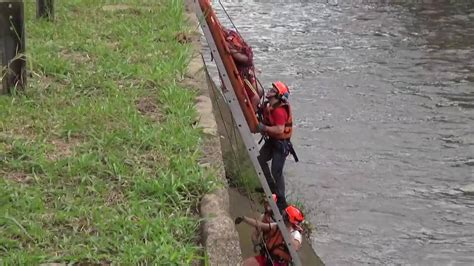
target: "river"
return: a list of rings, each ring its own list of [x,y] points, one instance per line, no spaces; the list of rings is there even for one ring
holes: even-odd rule
[[[301,161],[297,163],[289,159],[285,168],[285,175],[290,199],[303,201],[307,208],[307,217],[317,228],[312,240],[314,248],[327,265],[369,264],[474,265],[474,197],[462,193],[459,188],[474,182],[474,2],[470,0],[355,1],[255,0],[221,0],[243,36],[253,47],[260,80],[268,86],[272,80],[282,80],[290,86],[296,128],[293,140]],[[214,0],[215,9],[219,8],[218,1]],[[223,18],[224,14],[221,10],[218,15]]]

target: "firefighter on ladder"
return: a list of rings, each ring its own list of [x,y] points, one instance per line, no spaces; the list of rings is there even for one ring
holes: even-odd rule
[[[245,266],[286,266],[290,264],[292,259],[276,222],[266,222],[244,216],[235,218],[235,225],[244,222],[256,228],[257,230],[262,232],[260,254],[246,259],[243,264]],[[283,213],[283,218],[286,226],[290,234],[292,244],[296,251],[299,250],[302,244],[302,236],[303,230],[300,225],[304,220],[304,215],[298,208],[290,204]]]
[[[274,216],[274,214],[268,201],[265,200],[263,203],[264,211],[262,215],[261,213],[260,220],[263,223],[270,223],[275,221]],[[257,249],[261,250],[261,229],[260,231],[258,227],[256,227],[251,236],[252,243],[254,244],[254,251],[257,251]],[[272,199],[275,203],[277,202],[277,198],[276,194],[272,194]]]
[[[272,83],[272,87],[265,96],[266,100],[260,111],[263,118],[259,124],[257,130],[264,136],[265,142],[259,151],[258,160],[271,191],[278,196],[277,205],[280,211],[283,212],[287,206],[285,194],[285,183],[283,174],[283,170],[286,158],[290,153],[294,156],[295,161],[298,162],[298,159],[291,142],[292,130],[292,115],[290,105],[288,101],[289,93],[289,88],[282,82],[279,81]],[[271,159],[271,170],[268,163]],[[260,187],[257,191],[262,192]]]

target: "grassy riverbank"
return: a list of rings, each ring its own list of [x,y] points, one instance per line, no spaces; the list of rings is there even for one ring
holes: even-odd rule
[[[29,73],[27,93],[0,97],[0,264],[12,265],[48,262],[113,262],[130,265],[141,263],[188,264],[201,258],[202,252],[198,245],[199,220],[195,213],[199,198],[214,186],[214,177],[198,166],[202,132],[194,126],[197,119],[193,105],[196,93],[179,85],[190,55],[190,45],[179,43],[178,33],[187,31],[182,0],[157,0],[153,1],[123,0],[119,9],[104,7],[104,1],[88,0],[56,1],[56,22],[34,21],[34,1],[26,1],[27,35],[27,48]]]

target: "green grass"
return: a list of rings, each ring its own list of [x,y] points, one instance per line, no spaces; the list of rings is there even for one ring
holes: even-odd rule
[[[202,195],[215,187],[215,177],[198,166],[203,134],[196,126],[197,115],[194,106],[195,91],[182,88],[179,83],[190,57],[192,48],[175,40],[176,33],[190,31],[185,23],[183,0],[127,1],[72,0],[68,1],[55,1],[55,23],[35,20],[35,1],[25,1],[28,69],[30,74],[26,92],[0,98],[0,265],[26,265],[50,262],[83,263],[158,264],[189,264],[202,260],[204,256],[199,244],[199,220],[196,209]],[[127,10],[104,11],[101,6],[110,2],[131,5]]]

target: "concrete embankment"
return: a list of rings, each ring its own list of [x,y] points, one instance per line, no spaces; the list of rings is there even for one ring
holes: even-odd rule
[[[193,47],[193,56],[188,68],[186,76],[186,85],[199,89],[199,94],[196,100],[196,108],[200,116],[199,124],[205,134],[204,155],[201,162],[214,170],[220,181],[224,186],[210,194],[205,195],[201,202],[200,211],[203,218],[202,227],[202,244],[204,245],[207,258],[210,265],[238,265],[242,260],[242,256],[240,251],[238,234],[234,226],[233,220],[230,216],[229,211],[229,199],[220,145],[219,137],[212,107],[209,88],[207,83],[205,67],[201,55],[200,35],[198,21],[194,13],[192,0],[186,0],[186,6],[187,18],[192,27],[196,29],[191,39]]]
[[[232,116],[230,110],[218,92],[218,88],[209,76],[201,56],[200,32],[196,30],[192,39],[194,50],[194,56],[188,67],[187,79],[188,85],[199,88],[199,94],[196,107],[200,114],[200,125],[206,134],[206,144],[203,149],[206,156],[203,161],[211,167],[216,170],[221,182],[225,185],[220,189],[204,197],[201,204],[201,214],[204,219],[202,231],[202,239],[211,265],[237,265],[245,258],[255,255],[250,238],[252,228],[243,224],[235,228],[232,217],[245,215],[254,217],[258,217],[261,206],[242,195],[236,189],[228,188],[226,176],[231,179],[234,174],[255,174],[251,163],[238,130],[231,130],[236,127],[232,122]],[[299,252],[303,265],[324,265],[311,247],[310,242],[306,240],[303,244],[303,248]],[[188,19],[192,26],[199,30],[198,21],[193,11],[192,0],[187,0],[186,10]],[[239,164],[239,171],[234,171],[235,164]]]

